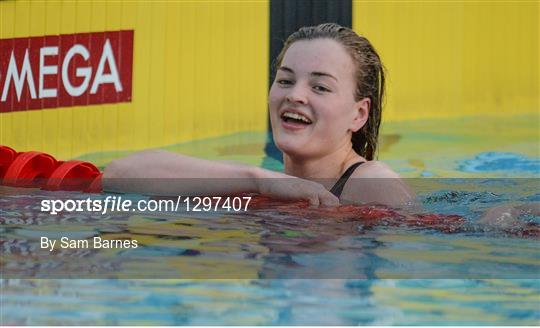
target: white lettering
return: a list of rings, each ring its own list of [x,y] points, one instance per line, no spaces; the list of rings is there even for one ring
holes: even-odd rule
[[[110,43],[109,39],[106,39],[102,54],[90,92],[91,94],[95,94],[98,88],[101,84],[110,83],[114,83],[115,88],[117,92],[121,92],[123,89],[119,77],[114,57]],[[104,74],[105,64],[107,60],[110,68],[110,74]]]
[[[77,97],[89,94],[96,94],[102,85],[112,84],[116,92],[123,93],[123,83],[113,48],[110,39],[106,37],[101,53],[97,53],[83,44],[75,44],[69,48],[63,47],[61,40],[55,45],[50,44],[43,47],[30,46],[25,49],[10,50],[9,62],[6,50],[4,65],[1,65],[0,80],[0,100],[3,109],[4,104],[9,98],[16,102],[29,101],[35,99],[59,98],[59,89],[64,88],[70,97]],[[72,105],[70,100],[62,98],[58,106]],[[54,103],[41,103],[41,106],[50,107]],[[15,107],[19,110],[23,109],[19,104]],[[64,54],[60,63],[59,55]],[[99,62],[94,57],[100,56]],[[51,207],[55,211],[53,202]],[[39,63],[37,56],[39,50]],[[115,52],[122,49],[114,49]],[[38,79],[36,82],[33,75]]]
[[[53,47],[44,47],[40,49],[39,75],[39,98],[53,98],[57,96],[57,88],[44,89],[44,76],[49,75],[58,74],[58,65],[49,66],[45,66],[44,63],[45,56],[50,56],[58,54],[58,47],[57,46]]]
[[[49,212],[51,210],[50,201],[51,200],[42,200],[41,203],[41,211],[45,212]]]
[[[32,99],[36,98],[36,92],[33,77],[29,60],[28,49],[27,49],[24,57],[20,75],[17,70],[17,67],[14,54],[14,51],[12,51],[9,63],[4,86],[2,94],[1,101],[6,101],[9,88],[11,80],[13,79],[17,95],[17,98],[19,102],[22,93],[23,85],[25,78],[26,78],[30,93]]]
[[[81,85],[77,87],[73,86],[73,85],[69,79],[68,72],[68,67],[73,57],[78,54],[82,56],[85,61],[89,59],[89,53],[86,47],[80,44],[76,44],[67,52],[66,56],[62,65],[62,80],[65,88],[69,95],[76,97],[82,95],[86,90],[89,84],[92,72],[92,67],[82,67],[76,69],[76,77],[85,77]]]
[[[40,240],[40,248],[48,248],[51,253],[54,249],[54,245],[55,247],[56,240],[51,240],[47,237],[41,237]]]

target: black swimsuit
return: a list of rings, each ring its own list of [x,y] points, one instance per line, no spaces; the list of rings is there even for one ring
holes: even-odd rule
[[[338,180],[334,186],[330,189],[330,192],[339,198],[340,197],[344,187],[349,178],[352,174],[356,168],[366,162],[357,162],[349,167],[342,175]]]

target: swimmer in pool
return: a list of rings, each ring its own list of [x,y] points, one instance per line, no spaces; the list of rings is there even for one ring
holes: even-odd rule
[[[375,160],[385,85],[385,73],[379,56],[369,41],[348,28],[331,23],[302,28],[288,38],[276,61],[276,75],[269,93],[269,112],[275,143],[283,153],[284,174],[252,166],[224,162],[203,160],[160,150],[143,151],[124,158],[112,161],[105,169],[103,179],[104,189],[112,191],[181,195],[186,194],[213,195],[227,195],[248,192],[253,192],[276,198],[296,200],[307,200],[313,206],[335,206],[341,202],[356,204],[374,203],[395,206],[406,204],[412,200],[413,194],[401,178],[386,164]],[[148,184],[142,179],[125,181],[130,178],[165,178],[169,179],[196,178],[214,179],[227,178],[237,178],[235,183],[214,184],[210,186],[185,184],[173,186],[162,183]]]

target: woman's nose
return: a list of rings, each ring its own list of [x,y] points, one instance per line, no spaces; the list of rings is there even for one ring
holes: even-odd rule
[[[288,90],[290,90],[286,97],[287,101],[294,103],[307,104],[307,97],[305,89],[301,86],[296,85],[292,88]]]

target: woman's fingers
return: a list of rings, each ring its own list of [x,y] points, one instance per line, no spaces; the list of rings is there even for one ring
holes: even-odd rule
[[[314,207],[325,206],[339,206],[339,199],[327,190],[320,184],[312,181],[291,177],[284,179],[261,179],[258,183],[258,189],[261,194],[273,197],[285,199],[298,200],[302,199],[308,201],[310,206]],[[283,175],[278,176],[282,177]]]
[[[320,184],[317,188],[316,193],[310,196],[308,199],[310,206],[314,207],[323,206],[338,206],[339,204],[339,199],[334,195],[327,190],[321,185]]]
[[[324,190],[327,192],[320,198],[320,204],[323,206],[327,206],[332,207],[339,206],[339,198],[334,195],[328,191]]]
[[[320,204],[318,195],[312,195],[314,196],[310,196],[308,199],[310,207],[318,207]]]

